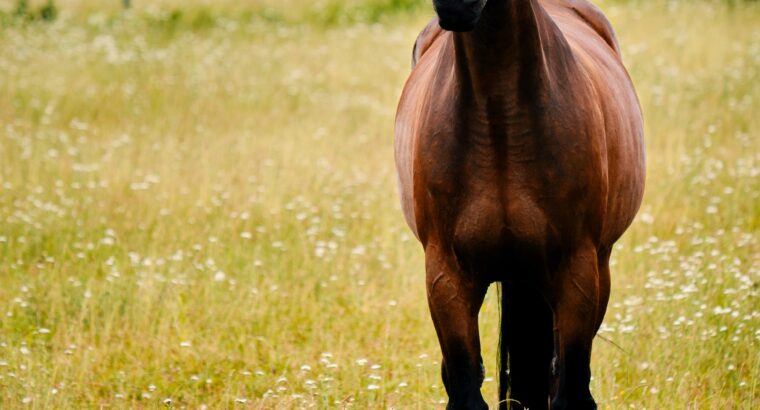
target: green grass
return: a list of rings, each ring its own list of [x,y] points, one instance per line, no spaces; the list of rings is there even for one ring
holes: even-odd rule
[[[422,252],[404,224],[396,199],[392,146],[393,117],[398,96],[409,69],[412,40],[431,14],[428,6],[404,8],[407,2],[347,2],[338,17],[390,3],[396,12],[330,20],[313,12],[337,3],[259,2],[252,6],[202,0],[186,6],[167,0],[125,14],[90,1],[59,1],[59,19],[50,23],[5,19],[0,34],[0,322],[0,408],[158,408],[168,398],[176,408],[434,408],[446,397],[438,375],[439,350],[425,300]],[[754,5],[655,1],[601,4],[616,27],[646,115],[649,172],[646,197],[639,217],[614,254],[612,298],[601,336],[594,344],[592,389],[602,408],[760,408],[760,245],[760,114],[760,9]],[[496,402],[495,368],[498,318],[495,294],[490,294],[480,318],[487,370],[484,392],[492,405]],[[275,18],[261,18],[264,5]]]

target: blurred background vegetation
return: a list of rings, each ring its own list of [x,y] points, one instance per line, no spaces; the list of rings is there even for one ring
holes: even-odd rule
[[[253,1],[213,0],[195,0],[190,2],[177,0],[0,0],[0,11],[3,20],[7,25],[9,19],[40,20],[51,20],[56,18],[60,12],[67,16],[83,16],[95,13],[103,13],[112,17],[117,16],[120,11],[129,10],[139,13],[145,13],[160,22],[172,25],[178,24],[198,28],[214,23],[215,19],[222,17],[245,21],[255,19],[293,23],[308,23],[330,26],[355,22],[375,22],[399,13],[408,13],[431,7],[431,1],[423,0],[319,0],[315,1],[295,0],[257,0]],[[733,6],[744,3],[757,3],[759,0],[706,0]],[[606,0],[601,3],[611,4],[613,3],[635,5],[649,0]]]
[[[55,18],[59,11],[70,17],[102,13],[115,17],[120,12],[127,10],[152,16],[167,24],[180,24],[198,28],[211,24],[219,17],[232,18],[242,21],[259,19],[267,21],[294,23],[302,23],[306,22],[328,26],[358,22],[374,22],[397,13],[409,12],[431,5],[424,1],[416,0],[328,0],[309,2],[301,0],[261,0],[257,1],[203,0],[184,2],[177,0],[139,1],[123,0],[105,1],[70,0],[19,0],[15,1],[3,0],[0,4],[4,19],[51,20]]]

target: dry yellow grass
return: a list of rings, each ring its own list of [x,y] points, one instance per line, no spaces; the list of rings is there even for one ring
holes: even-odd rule
[[[392,154],[392,125],[397,97],[408,72],[412,40],[431,13],[427,9],[384,17],[377,24],[325,19],[312,24],[304,1],[242,4],[201,0],[188,4],[167,0],[151,11],[138,4],[130,15],[81,0],[60,1],[61,18],[51,23],[5,20],[0,36],[0,408],[156,408],[169,404],[177,408],[434,408],[446,397],[438,376],[439,351],[425,301],[421,250],[407,231],[397,205]],[[717,3],[653,1],[602,5],[615,25],[646,113],[649,182],[642,212],[614,256],[612,298],[602,334],[594,346],[592,389],[602,408],[760,408],[760,248],[757,241],[760,222],[760,10],[752,4],[730,8]],[[494,405],[497,321],[495,295],[490,295],[481,316],[487,372],[485,395]],[[270,5],[291,21],[275,21],[257,12],[239,17],[262,4]],[[192,10],[172,20],[166,10]]]

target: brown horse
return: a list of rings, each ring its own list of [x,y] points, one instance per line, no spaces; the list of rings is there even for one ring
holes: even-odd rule
[[[602,12],[584,0],[433,0],[438,16],[419,35],[413,53],[414,67],[404,89],[397,112],[395,150],[402,205],[407,222],[425,249],[428,304],[443,354],[442,377],[449,399],[448,409],[487,409],[480,390],[484,375],[479,342],[478,313],[490,283],[502,282],[500,408],[561,409],[588,409],[597,407],[589,391],[591,343],[605,315],[610,289],[609,258],[613,245],[634,219],[643,195],[645,169],[642,118],[635,91],[622,63],[616,37]]]

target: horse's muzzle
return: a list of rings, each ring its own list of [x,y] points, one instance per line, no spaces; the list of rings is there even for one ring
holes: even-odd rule
[[[439,19],[439,24],[441,28],[447,31],[458,32],[467,32],[473,30],[477,21],[471,22],[455,20],[449,20]]]
[[[434,6],[439,19],[439,24],[442,29],[449,31],[464,32],[473,30],[479,19],[485,2],[478,0],[434,0]]]

